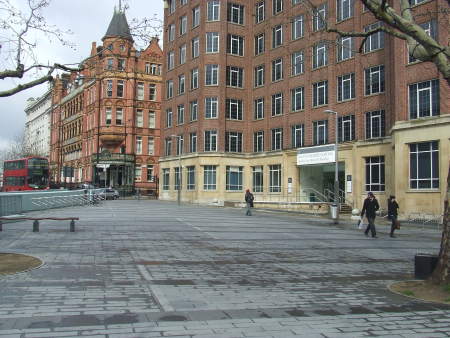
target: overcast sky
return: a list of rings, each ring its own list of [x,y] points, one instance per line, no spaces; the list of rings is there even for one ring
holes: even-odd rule
[[[101,39],[105,34],[113,14],[114,6],[118,6],[119,0],[53,0],[49,7],[45,9],[43,13],[47,21],[63,30],[69,30],[74,33],[66,38],[76,45],[76,50],[62,46],[57,42],[49,43],[47,38],[42,37],[36,49],[36,53],[40,62],[52,64],[56,62],[61,63],[76,63],[89,55],[92,41],[96,41],[97,45],[101,44]],[[28,97],[38,97],[47,91],[48,84],[43,84],[37,87],[24,91],[8,98],[0,98],[0,149],[3,148],[23,130],[25,123],[25,115],[24,108]],[[129,7],[126,11],[126,15],[129,22],[134,18],[142,19],[143,17],[152,18],[156,15],[163,20],[163,0],[122,0],[122,4],[126,3]],[[0,90],[11,88],[20,83],[19,81],[0,80]],[[19,7],[24,6],[25,0],[9,0]],[[4,69],[3,63],[0,69]]]

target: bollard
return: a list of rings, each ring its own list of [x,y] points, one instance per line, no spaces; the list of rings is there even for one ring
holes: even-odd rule
[[[71,220],[70,225],[70,232],[75,232],[75,221],[73,220]]]
[[[34,220],[33,225],[33,232],[39,232],[39,222],[38,220]]]

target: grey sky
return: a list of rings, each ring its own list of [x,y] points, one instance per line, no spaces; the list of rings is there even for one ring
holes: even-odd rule
[[[53,0],[51,4],[43,13],[48,22],[64,30],[69,30],[74,33],[67,38],[76,45],[76,49],[62,46],[59,42],[49,42],[47,38],[42,37],[36,50],[40,62],[52,64],[56,62],[61,63],[77,63],[89,55],[92,41],[96,41],[97,45],[101,44],[101,40],[107,29],[114,10],[114,6],[118,6],[119,0]],[[22,131],[25,123],[25,117],[24,108],[28,97],[38,97],[46,91],[48,85],[44,84],[7,98],[0,98],[0,149],[4,147]],[[133,18],[153,18],[156,14],[162,21],[163,15],[163,0],[122,0],[122,4],[127,3],[129,7],[126,12],[129,23]],[[20,81],[14,81],[2,80],[0,84],[0,90],[10,88]],[[26,3],[22,0],[10,0],[18,5]]]

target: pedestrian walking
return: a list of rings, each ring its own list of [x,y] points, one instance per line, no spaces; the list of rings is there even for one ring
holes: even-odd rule
[[[375,223],[376,211],[379,210],[379,205],[377,200],[372,192],[369,192],[367,197],[364,201],[363,207],[361,213],[361,217],[363,217],[365,213],[368,223],[367,227],[365,231],[365,235],[368,236],[369,229],[371,232],[372,238],[377,238],[376,233]]]
[[[252,193],[251,193],[249,189],[247,189],[245,195],[246,208],[247,208],[246,212],[246,216],[252,216],[251,209],[252,207],[253,209],[253,205],[254,197]]]
[[[394,195],[390,195],[390,196],[388,200],[388,218],[392,221],[391,226],[390,237],[394,238],[395,237],[394,232],[397,227],[397,222],[398,212],[399,206]]]

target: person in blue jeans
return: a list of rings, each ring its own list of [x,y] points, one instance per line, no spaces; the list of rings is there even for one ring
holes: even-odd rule
[[[246,190],[245,199],[247,209],[246,212],[246,216],[252,216],[251,209],[253,207],[253,203],[254,197],[252,193],[251,193],[249,189]]]
[[[369,229],[371,232],[372,238],[377,238],[376,234],[375,221],[376,213],[379,209],[379,205],[377,200],[372,192],[369,192],[367,197],[364,201],[363,207],[361,212],[361,216],[362,218],[365,214],[368,221],[368,225],[365,231],[365,235],[368,236]]]

